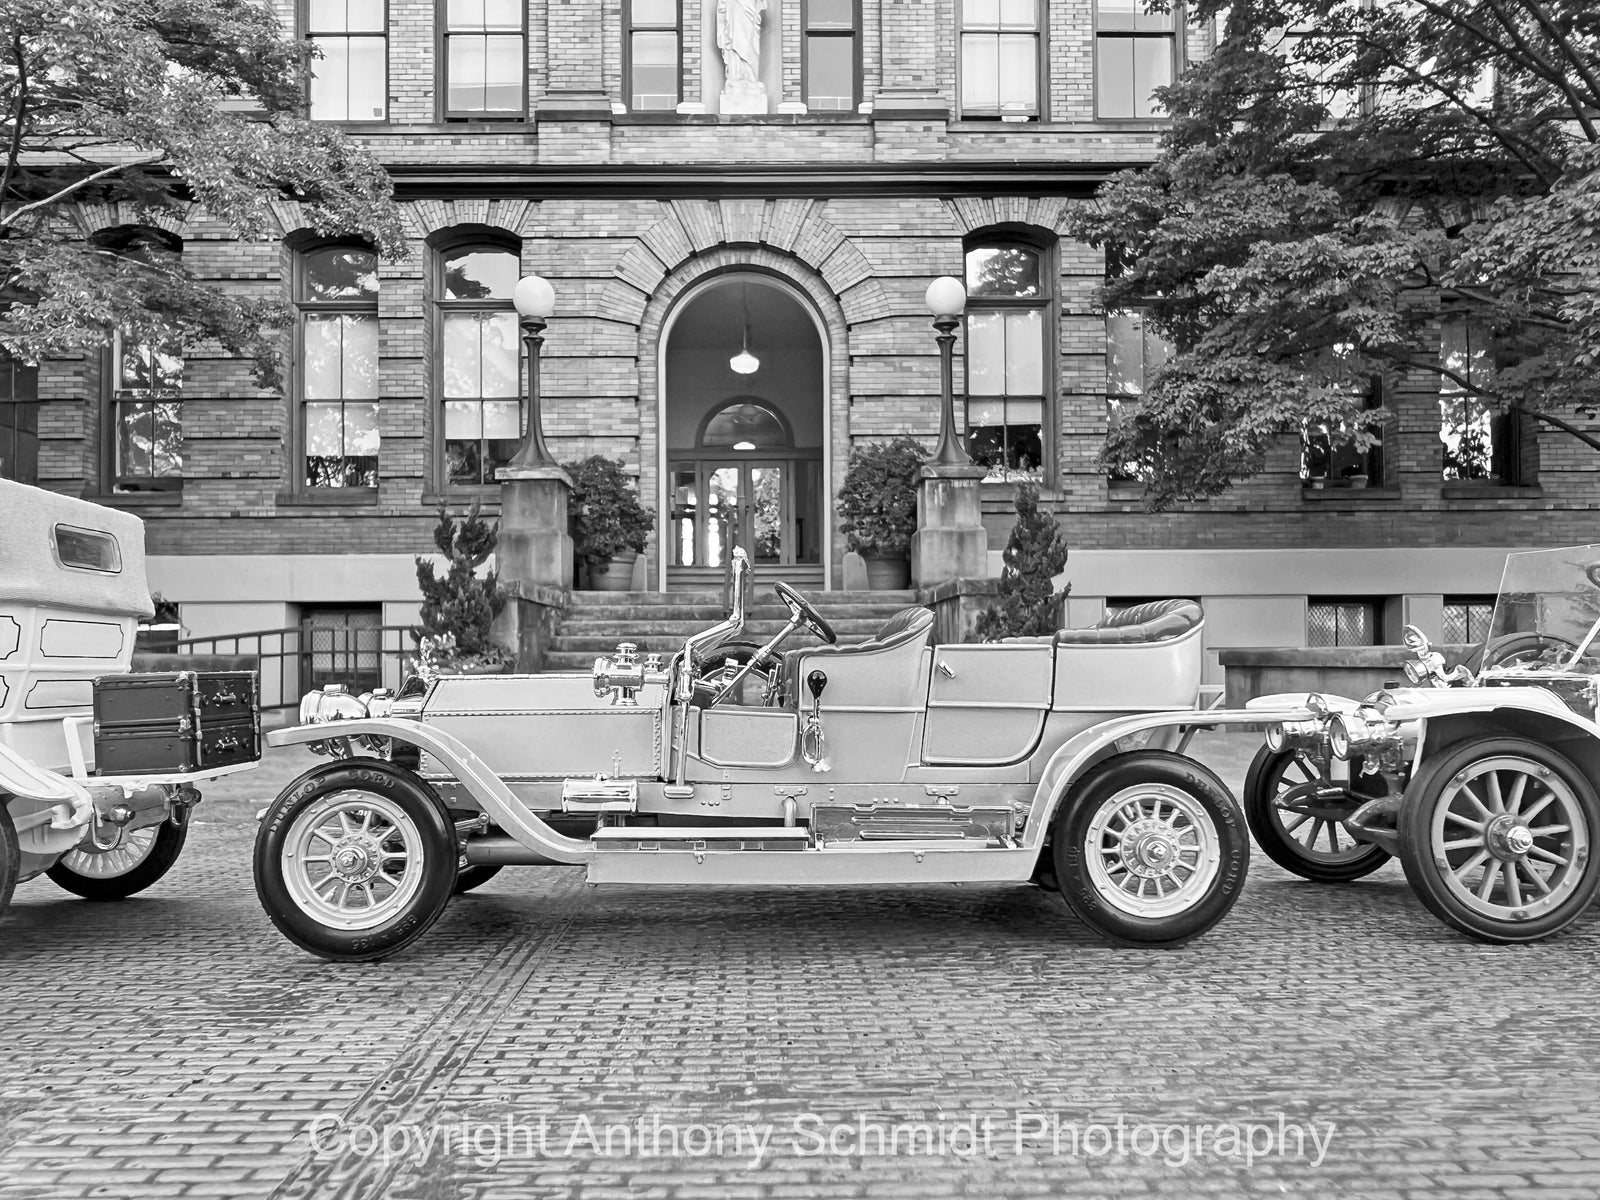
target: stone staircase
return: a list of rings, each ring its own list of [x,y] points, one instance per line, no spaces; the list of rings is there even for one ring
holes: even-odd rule
[[[624,593],[572,591],[570,605],[546,653],[546,671],[590,671],[597,655],[614,653],[618,642],[631,641],[638,645],[640,654],[661,653],[664,659],[679,649],[690,634],[709,628],[724,619],[726,612],[721,591],[628,592]],[[858,643],[871,636],[886,619],[917,601],[912,591],[834,592],[802,592],[837,632],[840,644]],[[788,618],[788,611],[766,586],[760,587],[740,640],[764,642],[779,632]],[[802,628],[783,644],[787,648],[818,643],[816,638]]]

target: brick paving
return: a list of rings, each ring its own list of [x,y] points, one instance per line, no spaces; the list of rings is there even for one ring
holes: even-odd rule
[[[333,966],[299,953],[269,927],[249,884],[250,785],[199,815],[177,870],[148,894],[117,905],[88,905],[39,880],[23,886],[0,931],[0,1198],[179,1196],[385,1197],[490,1200],[499,1197],[904,1197],[1299,1196],[1581,1199],[1600,1196],[1599,924],[1531,948],[1484,947],[1457,937],[1422,911],[1394,865],[1359,885],[1326,889],[1292,879],[1257,854],[1242,902],[1213,934],[1177,952],[1131,951],[1102,946],[1048,896],[1027,888],[710,894],[586,888],[572,870],[513,869],[453,907],[418,947],[382,965]],[[1282,1119],[1289,1145],[1248,1160],[1223,1129],[1255,1121],[1276,1143]],[[1300,1156],[1292,1128],[1310,1125],[1333,1140]],[[396,1155],[358,1153],[387,1128]],[[757,1167],[747,1130],[772,1132]],[[1237,787],[1238,744],[1220,751]],[[718,1126],[727,1154],[702,1154]],[[842,1154],[813,1153],[831,1135]]]

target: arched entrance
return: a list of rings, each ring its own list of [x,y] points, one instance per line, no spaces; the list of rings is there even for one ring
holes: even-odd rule
[[[700,588],[720,585],[733,547],[743,546],[762,579],[784,578],[799,587],[825,587],[827,553],[825,351],[817,320],[797,292],[771,276],[751,271],[713,276],[688,291],[665,323],[662,379],[665,500],[661,541],[668,588]]]

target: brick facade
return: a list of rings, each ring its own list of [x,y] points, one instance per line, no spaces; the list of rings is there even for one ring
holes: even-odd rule
[[[1116,168],[1150,158],[1160,122],[1095,120],[1093,0],[1053,0],[1042,25],[1041,119],[1016,124],[962,119],[958,106],[956,4],[861,0],[863,112],[776,115],[777,103],[801,100],[799,3],[771,3],[784,55],[770,117],[625,113],[622,7],[614,0],[529,0],[527,120],[441,124],[435,25],[443,8],[427,0],[389,0],[389,122],[351,127],[393,168],[411,232],[410,258],[381,267],[380,486],[370,501],[307,495],[296,487],[293,398],[257,390],[245,365],[202,345],[187,352],[183,405],[185,479],[180,493],[105,496],[102,486],[102,355],[44,365],[40,483],[138,510],[154,555],[402,555],[426,550],[433,512],[442,488],[429,278],[432,241],[467,227],[496,231],[520,244],[522,269],[550,278],[559,297],[542,352],[547,442],[564,461],[597,451],[626,459],[651,497],[658,482],[657,356],[664,320],[684,288],[716,271],[742,267],[778,276],[809,299],[828,338],[831,487],[837,487],[851,442],[908,432],[932,441],[938,422],[938,360],[922,292],[936,275],[961,273],[964,239],[986,229],[1022,230],[1051,247],[1056,332],[1048,500],[1081,550],[1308,547],[1502,546],[1586,541],[1599,492],[1592,450],[1549,428],[1525,429],[1526,488],[1449,488],[1442,483],[1436,397],[1421,386],[1392,400],[1397,416],[1384,441],[1385,476],[1366,490],[1301,488],[1297,444],[1288,438],[1263,473],[1215,501],[1163,516],[1149,515],[1093,463],[1105,431],[1105,318],[1094,309],[1104,264],[1099,252],[1058,237],[1066,205]],[[288,202],[279,206],[282,242],[242,242],[197,211],[173,229],[197,274],[245,294],[288,297],[300,213]],[[683,98],[702,101],[702,33],[715,9],[683,0]],[[992,486],[985,500],[995,550],[1010,522],[1007,488]],[[117,212],[85,209],[85,233],[121,223]],[[1205,53],[1205,31],[1189,29],[1183,54]]]

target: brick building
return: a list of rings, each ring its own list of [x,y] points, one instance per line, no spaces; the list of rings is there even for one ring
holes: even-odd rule
[[[958,412],[991,471],[984,502],[994,571],[1009,521],[1010,477],[1035,474],[1071,537],[1072,619],[1091,620],[1106,603],[1185,594],[1205,601],[1212,646],[1356,643],[1390,638],[1403,618],[1452,637],[1477,633],[1506,548],[1586,540],[1597,491],[1591,451],[1567,435],[1475,414],[1425,381],[1389,402],[1398,415],[1374,453],[1287,438],[1266,472],[1216,501],[1161,516],[1140,511],[1137,484],[1109,477],[1094,461],[1118,397],[1136,395],[1163,349],[1137,316],[1096,311],[1104,255],[1059,235],[1064,210],[1114,171],[1150,157],[1163,125],[1148,93],[1208,46],[1207,31],[1145,14],[1133,0],[769,0],[669,0],[302,0],[281,15],[322,48],[312,116],[344,122],[390,166],[412,235],[409,259],[391,264],[360,245],[319,243],[292,202],[279,205],[280,239],[246,243],[198,212],[159,231],[135,231],[110,207],[79,210],[86,237],[160,236],[207,278],[294,303],[289,394],[255,391],[244,364],[192,346],[182,359],[119,343],[106,354],[12,371],[0,396],[0,459],[10,473],[137,512],[147,523],[152,578],[196,636],[280,627],[305,619],[409,621],[417,609],[412,555],[426,550],[436,504],[499,503],[493,472],[515,445],[522,385],[509,287],[520,273],[541,273],[558,291],[540,372],[548,444],[563,461],[598,452],[624,459],[661,523],[649,555],[651,586],[679,588],[715,575],[734,537],[766,559],[760,573],[814,589],[838,586],[843,548],[830,505],[852,443],[907,432],[931,441],[938,423],[939,362],[923,291],[937,275],[965,276],[971,296],[957,360]],[[1442,329],[1440,349],[1471,369],[1472,330]],[[760,365],[743,375],[729,364],[743,351]]]

